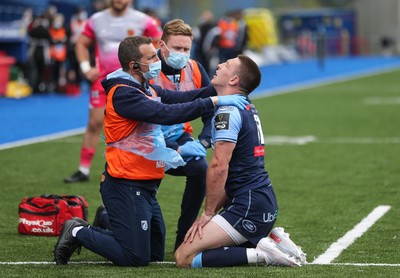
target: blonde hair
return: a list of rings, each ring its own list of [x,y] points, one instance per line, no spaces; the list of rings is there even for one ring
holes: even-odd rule
[[[161,40],[162,40],[167,43],[170,36],[175,36],[179,35],[186,36],[190,37],[192,39],[193,37],[192,28],[182,20],[180,19],[173,19],[165,24],[162,35]]]

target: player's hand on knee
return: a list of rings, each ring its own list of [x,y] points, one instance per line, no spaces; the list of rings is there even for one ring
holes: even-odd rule
[[[212,219],[213,215],[207,215],[204,211],[201,216],[196,220],[188,231],[185,236],[184,242],[189,241],[189,242],[193,242],[193,240],[197,233],[199,234],[199,238],[202,239],[203,237],[203,227]]]

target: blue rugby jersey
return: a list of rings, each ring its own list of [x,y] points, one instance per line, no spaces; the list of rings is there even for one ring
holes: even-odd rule
[[[228,197],[236,196],[248,190],[270,185],[270,179],[264,163],[264,137],[260,120],[256,109],[254,105],[250,103],[244,111],[232,106],[220,106],[212,120],[212,141],[213,145],[218,141],[226,141],[236,143],[229,166],[228,178],[225,187]]]

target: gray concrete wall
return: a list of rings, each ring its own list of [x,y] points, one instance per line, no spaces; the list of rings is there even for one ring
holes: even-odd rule
[[[395,52],[400,53],[400,0],[359,0],[354,2],[354,8],[357,14],[357,28],[359,36],[365,38],[369,47],[369,53],[381,53],[381,39],[385,36],[394,38],[397,42],[397,44]]]

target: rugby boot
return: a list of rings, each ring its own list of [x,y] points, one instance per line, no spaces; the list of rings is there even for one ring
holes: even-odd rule
[[[259,241],[257,245],[256,250],[261,251],[264,257],[265,262],[266,266],[272,265],[275,266],[285,266],[292,267],[301,266],[299,262],[293,257],[292,257],[278,249],[275,243],[271,238],[267,237],[265,237]]]
[[[301,247],[297,245],[290,239],[289,234],[284,231],[284,228],[280,227],[276,227],[270,232],[269,237],[275,242],[278,249],[292,257],[296,258],[297,261],[302,265],[308,264],[307,263],[306,258],[306,254],[302,251]]]

